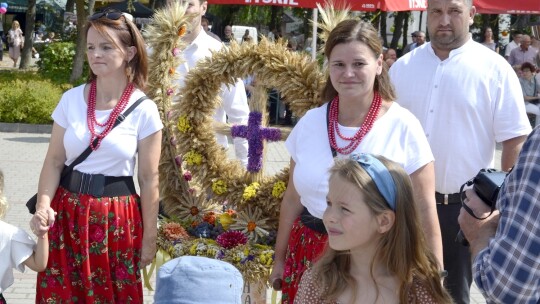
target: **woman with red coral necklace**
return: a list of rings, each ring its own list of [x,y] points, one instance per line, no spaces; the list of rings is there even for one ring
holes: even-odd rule
[[[91,71],[87,83],[65,92],[52,115],[54,123],[48,150],[39,179],[37,210],[45,210],[49,215],[49,226],[43,226],[36,222],[31,222],[32,226],[40,231],[48,231],[50,251],[47,269],[38,275],[36,303],[143,303],[143,296],[140,270],[152,262],[156,252],[158,196],[158,166],[161,147],[161,130],[163,126],[155,102],[145,98],[143,91],[147,78],[147,57],[143,39],[129,15],[114,11],[106,11],[90,16],[86,25],[87,43],[87,57]],[[62,173],[64,166],[71,164],[89,145],[92,152],[65,177]],[[140,197],[136,191],[133,178],[137,158],[138,160],[138,180],[140,188]],[[139,101],[143,100],[114,128],[117,118]]]
[[[395,93],[383,61],[382,48],[376,31],[370,24],[356,20],[345,20],[337,25],[330,33],[324,49],[328,61],[329,77],[322,94],[324,105],[306,113],[294,128],[286,143],[291,159],[289,183],[281,205],[279,226],[275,251],[275,261],[270,280],[275,289],[281,288],[283,293],[282,303],[293,303],[302,274],[320,255],[328,239],[321,218],[327,206],[326,200],[329,182],[329,170],[334,162],[334,157],[346,157],[353,152],[381,155],[400,164],[411,177],[419,204],[423,227],[430,247],[441,262],[442,256],[441,240],[435,205],[433,157],[420,123],[411,113],[394,103]]]

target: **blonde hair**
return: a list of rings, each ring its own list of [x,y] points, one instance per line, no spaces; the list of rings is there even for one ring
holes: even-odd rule
[[[413,280],[426,288],[437,303],[452,303],[452,299],[442,285],[437,261],[434,255],[428,248],[420,224],[421,220],[418,214],[411,183],[410,178],[400,165],[381,156],[376,156],[389,171],[395,184],[397,192],[396,200],[395,221],[391,229],[381,236],[374,257],[399,279],[399,303],[409,303],[408,296],[415,293]],[[327,246],[322,256],[315,264],[313,270],[316,282],[320,284],[322,298],[326,301],[335,301],[345,290],[350,288],[353,292],[353,297],[356,297],[356,281],[350,274],[351,266],[350,255],[349,251],[336,251]],[[364,196],[364,201],[374,216],[391,209],[370,176],[359,163],[352,159],[337,160],[330,171],[331,177],[338,176],[358,187]],[[371,261],[371,277],[374,282],[373,272],[376,260]]]
[[[8,205],[7,200],[4,195],[4,175],[2,171],[0,169],[0,219],[3,219],[6,213],[7,213]]]

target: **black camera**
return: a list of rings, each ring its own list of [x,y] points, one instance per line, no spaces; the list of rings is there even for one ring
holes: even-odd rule
[[[465,187],[473,186],[472,188],[482,201],[491,208],[491,214],[495,209],[495,204],[501,187],[508,173],[494,169],[481,169],[476,176],[461,186],[460,192],[460,196],[462,200],[462,205],[469,214],[477,219],[482,220],[486,218],[478,218],[470,208],[465,204],[463,204],[463,198],[465,197],[464,190]],[[470,245],[460,229],[455,240],[465,246]]]

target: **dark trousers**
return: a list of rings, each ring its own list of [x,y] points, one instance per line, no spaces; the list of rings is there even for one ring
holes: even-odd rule
[[[466,247],[455,241],[459,229],[459,225],[457,220],[461,206],[460,204],[451,204],[447,205],[437,204],[437,211],[442,235],[443,247],[443,255],[444,267],[448,272],[448,276],[445,281],[445,285],[456,304],[468,304],[470,300],[470,287],[472,283],[472,272],[471,257],[469,247]]]

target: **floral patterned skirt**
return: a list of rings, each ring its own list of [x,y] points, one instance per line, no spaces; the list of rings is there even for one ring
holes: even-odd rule
[[[301,277],[305,270],[313,264],[323,251],[327,242],[327,235],[318,232],[307,227],[297,218],[293,225],[289,240],[286,254],[282,288],[282,304],[293,303],[297,292]]]
[[[78,195],[59,187],[50,206],[57,212],[55,224],[49,231],[49,258],[46,270],[38,274],[36,303],[143,303],[142,284],[139,266],[142,243],[143,226],[139,204],[140,198],[136,194],[128,196],[95,198],[89,195]]]

